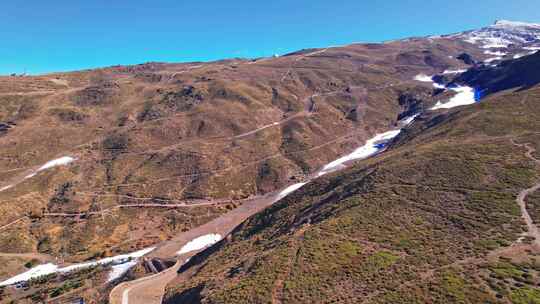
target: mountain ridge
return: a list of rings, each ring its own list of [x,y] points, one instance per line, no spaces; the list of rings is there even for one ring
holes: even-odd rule
[[[240,231],[262,215],[292,207],[295,199],[308,208],[297,215],[290,209],[287,214],[300,217],[278,237],[279,241],[298,243],[285,232],[291,230],[303,235],[314,221],[309,215],[314,214],[327,221],[336,214],[326,209],[349,197],[377,193],[377,178],[389,178],[383,166],[395,164],[388,155],[401,155],[413,165],[414,146],[423,147],[420,170],[444,181],[446,173],[457,186],[457,177],[478,178],[465,164],[443,165],[446,171],[432,171],[425,159],[439,160],[432,150],[440,152],[439,144],[451,150],[439,161],[451,163],[471,151],[482,168],[492,163],[483,163],[480,145],[469,150],[451,149],[444,142],[468,142],[449,127],[455,121],[464,122],[488,137],[483,139],[461,128],[460,132],[480,140],[493,140],[485,150],[494,159],[497,144],[501,151],[516,153],[517,146],[503,140],[502,132],[487,123],[491,118],[512,130],[534,128],[536,83],[523,89],[528,93],[510,91],[497,79],[484,82],[495,73],[508,74],[521,62],[537,63],[538,54],[530,54],[514,59],[516,55],[531,51],[538,41],[522,41],[509,30],[514,45],[490,47],[497,32],[481,30],[488,43],[469,44],[467,34],[402,40],[379,44],[355,44],[339,47],[303,50],[281,57],[256,60],[227,60],[198,64],[153,63],[33,77],[0,77],[0,122],[7,126],[0,130],[0,144],[4,149],[0,161],[5,168],[0,186],[0,207],[6,215],[0,219],[0,252],[15,254],[45,254],[74,263],[108,257],[157,245],[157,249],[124,277],[136,278],[168,267],[186,243],[205,233],[219,233],[224,237],[238,224],[231,237],[211,249],[216,252],[209,260],[220,259],[220,247],[235,246]],[[273,206],[270,197],[282,189],[306,182],[324,166],[357,148],[376,134],[397,128],[410,118],[412,122],[387,149],[386,143],[376,143],[376,148],[388,151],[353,168],[305,185]],[[455,83],[465,86],[502,89],[487,91],[480,104],[468,106],[484,112],[477,120],[469,108],[431,111],[436,105],[445,104],[456,96]],[[489,101],[499,98],[519,98],[519,103],[534,108],[514,125],[498,115],[491,117]],[[492,167],[504,177],[485,174],[485,178],[510,184],[524,187],[531,170],[528,166],[522,168],[524,178],[513,159],[502,159],[509,168]],[[93,301],[103,302],[114,283],[96,295],[95,291],[108,270],[106,266],[90,272],[94,277],[80,292]],[[499,247],[514,241],[519,221],[507,196],[502,197],[501,216],[510,220],[511,233],[501,235]],[[54,299],[47,290],[62,283],[62,278],[33,285],[32,291],[42,299]],[[271,299],[283,302],[285,274],[281,274]],[[374,262],[395,262],[395,248],[377,253]],[[40,171],[45,164],[69,156],[74,162]],[[197,256],[182,268],[182,276],[205,262]],[[169,284],[168,302],[184,292],[182,283],[177,287]],[[402,205],[404,212],[428,214],[429,208],[438,208],[428,204],[427,211],[412,205]],[[139,293],[149,290],[131,288],[129,301],[136,301]],[[494,242],[487,236],[487,245],[467,244],[482,252]],[[196,290],[204,295],[220,289],[210,285]],[[525,111],[497,100],[511,113]],[[267,206],[271,206],[242,224],[243,219]],[[535,74],[533,69],[517,81],[530,80]],[[436,134],[441,137],[428,150],[426,140],[434,140]],[[456,220],[471,223],[467,215],[458,214]],[[372,165],[368,172],[354,170],[365,164]],[[464,188],[451,195],[463,197],[468,189]],[[334,182],[340,180],[350,180],[346,188]],[[236,214],[226,225],[214,224],[229,219],[230,214]],[[279,217],[261,226],[281,223]],[[374,218],[387,216],[372,209]],[[249,249],[246,253],[257,256],[259,251]],[[19,260],[12,269],[22,270]],[[194,280],[204,282],[202,272]],[[463,173],[453,166],[465,166]],[[484,234],[471,228],[470,234]],[[316,195],[328,196],[320,202]],[[255,230],[244,241],[258,234]],[[456,247],[468,242],[460,239]],[[501,198],[490,192],[487,197]],[[516,156],[527,164],[525,156]],[[28,302],[24,295],[16,299]],[[411,195],[400,188],[401,195]],[[481,196],[475,202],[486,202]],[[493,214],[494,223],[501,221]]]

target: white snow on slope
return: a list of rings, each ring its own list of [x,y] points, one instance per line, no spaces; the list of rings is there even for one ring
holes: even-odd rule
[[[494,51],[486,50],[485,52],[484,50],[484,54],[498,56],[504,56],[507,54],[504,52],[498,51]]]
[[[461,33],[461,38],[467,41],[473,40],[479,43],[481,47],[489,49],[490,48],[507,48],[512,44],[516,48],[522,48],[526,45],[536,42],[540,42],[540,25],[535,23],[517,22],[504,20],[500,20],[493,25],[477,30]]]
[[[397,136],[402,130],[393,130],[384,133],[378,134],[374,137],[368,140],[365,145],[360,147],[351,153],[332,162],[323,167],[317,176],[320,176],[343,168],[345,163],[354,160],[358,160],[367,158],[376,154],[384,148],[377,145],[377,144],[386,143]]]
[[[112,268],[108,275],[108,277],[107,282],[111,282],[120,278],[126,273],[133,267],[137,265],[138,262],[136,258],[135,260],[130,261],[122,264],[114,265],[110,268]]]
[[[403,125],[408,125],[412,123],[420,114],[418,113],[419,114],[415,114],[409,117],[407,117],[401,120],[400,123]]]
[[[485,49],[496,48],[507,48],[510,44],[521,45],[540,40],[540,29],[539,24],[501,20],[490,26],[477,30],[464,32],[454,36],[457,37],[461,37],[464,41],[476,44]]]
[[[522,57],[525,57],[526,56],[535,54],[537,51],[538,50],[540,50],[540,47],[538,47],[537,50],[533,50],[526,53],[521,53],[514,55],[513,59],[518,59]],[[530,49],[535,47],[530,47],[532,48],[523,48],[526,49]]]
[[[422,82],[428,82],[432,83],[433,86],[440,89],[445,88],[445,87],[433,81],[433,77],[424,74],[420,74],[415,76],[414,80]]]
[[[474,104],[476,102],[475,97],[474,89],[470,87],[466,86],[460,86],[453,88],[451,90],[456,92],[457,94],[451,98],[447,103],[436,102],[438,103],[430,109],[432,110],[443,109],[447,109],[459,106],[466,105]]]
[[[504,59],[501,57],[493,57],[489,58],[483,61],[486,63],[490,63],[494,61],[500,60]]]
[[[0,282],[0,286],[5,286],[14,284],[23,281],[27,281],[33,278],[36,278],[57,272],[58,270],[58,266],[51,263],[47,263],[34,267],[27,271],[2,282]]]
[[[425,74],[420,74],[415,76],[414,80],[424,82],[433,82],[432,77]]]
[[[432,110],[443,109],[441,108],[447,109],[452,108],[457,106],[466,105],[472,104],[476,102],[475,97],[474,89],[470,87],[466,86],[460,86],[452,88],[449,89],[458,93],[453,97],[446,103],[439,102],[434,106],[430,109]],[[435,87],[440,88],[446,88],[444,85],[438,84],[433,81],[433,77],[422,74],[415,76],[414,80],[426,82],[433,82]]]
[[[66,267],[61,268],[54,264],[50,263],[39,265],[27,271],[2,282],[0,282],[0,286],[5,286],[14,284],[20,282],[25,281],[54,273],[68,273],[73,271],[100,265],[105,265],[110,263],[118,265],[134,261],[132,260],[143,256],[155,249],[154,247],[144,249],[131,253],[110,257],[95,261],[71,265]]]
[[[317,173],[317,177],[346,168],[346,163],[355,160],[361,160],[375,155],[385,149],[385,145],[398,135],[401,131],[401,129],[389,131],[375,135],[374,137],[366,141],[364,145],[358,148],[351,153],[335,160],[326,165]],[[311,181],[311,179],[308,181],[294,184],[289,186],[280,192],[277,197],[277,200],[281,199],[286,196],[302,187]],[[416,114],[402,119],[399,123],[404,126],[411,124],[419,114]]]
[[[0,188],[0,192],[7,190],[13,187],[13,185],[6,185],[8,186],[3,186],[5,187]]]
[[[487,58],[489,59],[484,60],[484,62],[489,63],[494,61],[503,59],[504,56],[508,54],[506,52],[498,51],[493,51],[487,50],[483,52],[485,53],[483,54],[492,55],[496,57]]]
[[[69,156],[66,156],[59,158],[48,162],[42,166],[37,170],[38,172],[57,166],[66,165],[76,160],[75,159],[75,158]]]
[[[299,189],[306,184],[307,184],[307,182],[303,182],[301,183],[297,183],[289,186],[283,190],[278,194],[278,200],[285,197],[291,193]]]
[[[196,238],[192,240],[182,247],[177,253],[177,255],[179,255],[198,250],[208,247],[220,241],[222,237],[218,234],[208,234]]]
[[[446,75],[449,74],[456,74],[463,73],[467,71],[466,69],[461,69],[457,70],[446,70],[442,73]]]
[[[76,160],[75,158],[69,156],[65,156],[60,158],[52,160],[46,163],[39,168],[34,172],[24,177],[27,179],[33,177],[38,173],[45,170],[58,166],[66,165]]]
[[[497,20],[495,24],[490,27],[497,28],[518,28],[523,27],[536,28],[540,29],[540,24],[523,22],[506,20]]]

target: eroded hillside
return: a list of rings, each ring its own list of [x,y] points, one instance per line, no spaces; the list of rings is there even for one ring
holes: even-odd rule
[[[385,44],[361,45],[305,51],[281,57],[249,61],[237,60],[196,64],[152,64],[32,77],[7,77],[0,79],[1,101],[0,121],[7,125],[0,138],[2,177],[0,197],[1,225],[18,222],[1,231],[0,252],[22,253],[37,252],[78,260],[139,249],[200,225],[241,204],[243,200],[270,192],[303,178],[328,162],[353,149],[377,132],[390,128],[402,117],[432,102],[433,90],[413,80],[414,75],[465,66],[460,60],[448,57],[470,49],[470,53],[483,56],[477,49],[462,41],[442,40],[436,42],[419,39]],[[49,161],[68,156],[76,159],[71,163],[35,173],[36,169]]]

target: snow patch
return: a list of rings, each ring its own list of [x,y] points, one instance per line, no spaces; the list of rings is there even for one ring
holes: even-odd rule
[[[433,76],[429,76],[425,74],[420,74],[415,76],[414,80],[422,82],[433,82],[432,77]]]
[[[491,63],[491,62],[503,59],[502,57],[491,57],[493,58],[489,58],[483,61],[486,63]]]
[[[126,273],[133,267],[137,265],[138,261],[137,260],[133,260],[122,264],[114,265],[113,264],[111,271],[109,272],[107,282],[111,282],[120,278]]]
[[[26,176],[23,178],[27,179],[31,178],[35,176],[40,172],[54,167],[59,166],[66,165],[76,160],[75,158],[69,156],[65,156],[60,158],[52,160],[46,163],[39,168],[37,170]]]
[[[467,71],[466,69],[461,69],[457,70],[446,70],[442,73],[446,75],[449,74],[458,74],[463,73]]]
[[[37,170],[37,172],[38,172],[49,169],[56,166],[66,165],[76,160],[75,159],[75,158],[69,156],[65,156],[54,160],[52,160],[46,163]]]
[[[497,51],[493,51],[488,50],[484,51],[484,54],[498,56],[503,56],[507,54],[505,52]]]
[[[450,89],[458,94],[453,97],[446,103],[437,102],[437,104],[431,108],[431,110],[444,109],[448,109],[459,106],[466,105],[474,104],[476,102],[475,95],[475,91],[473,88],[466,86],[458,86]]]
[[[9,185],[5,186],[1,188],[0,187],[0,192],[7,190],[13,187],[15,185]]]
[[[143,249],[132,253],[110,257],[95,261],[71,265],[66,267],[60,268],[56,265],[52,263],[43,264],[35,267],[21,274],[15,276],[7,280],[0,282],[0,286],[12,285],[16,283],[55,273],[68,273],[73,271],[100,265],[116,264],[112,267],[135,262],[130,268],[134,266],[137,262],[132,259],[137,259],[147,254],[156,248],[155,247]],[[118,266],[115,271],[113,267],[113,271],[117,275],[120,271]],[[108,278],[111,279],[111,273]]]
[[[422,82],[430,82],[436,88],[440,89],[444,89],[446,87],[434,81],[432,76],[429,76],[424,74],[420,74],[415,76],[414,80]]]
[[[299,189],[306,184],[308,183],[304,182],[302,183],[297,183],[289,186],[283,190],[278,194],[278,200],[283,198],[290,194],[291,193]]]
[[[492,48],[506,48],[513,42],[511,42],[507,40],[496,37],[492,37],[490,38],[485,38],[484,41],[485,44],[481,47],[485,49]]]
[[[374,137],[366,141],[365,145],[360,147],[351,153],[332,162],[324,166],[318,174],[320,176],[343,168],[345,163],[354,160],[359,160],[367,158],[376,154],[383,150],[388,142],[397,136],[402,130],[393,130],[387,132],[378,134]]]
[[[494,61],[504,59],[502,58],[508,54],[506,52],[498,51],[493,51],[487,50],[483,52],[485,53],[484,54],[496,56],[494,57],[489,58],[483,61],[486,63],[489,63]]]
[[[196,238],[192,240],[182,247],[177,253],[177,255],[179,255],[198,250],[208,247],[218,242],[222,239],[221,235],[217,234],[208,234]]]
[[[418,113],[416,114],[405,118],[400,121],[401,124],[406,126],[407,125],[411,124],[416,118],[417,117],[421,114]]]
[[[19,282],[26,281],[30,280],[30,279],[39,277],[54,273],[58,271],[58,266],[51,263],[46,263],[48,264],[43,264],[35,267],[23,273],[13,277],[0,283],[0,286],[5,286],[14,284]]]
[[[493,25],[478,30],[463,32],[456,36],[459,37],[465,41],[470,43],[477,44],[484,49],[497,48],[507,48],[510,44],[519,45],[523,45],[531,42],[540,40],[540,27],[538,24],[521,22],[516,22],[503,20],[497,22]]]
[[[540,24],[523,22],[516,21],[502,20],[498,20],[491,27],[498,28],[510,28],[529,27],[533,28],[535,27],[540,29]]]

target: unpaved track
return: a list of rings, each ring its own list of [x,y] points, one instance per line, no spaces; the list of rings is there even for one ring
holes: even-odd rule
[[[533,245],[536,249],[540,250],[540,231],[537,226],[533,222],[531,217],[526,208],[525,200],[528,195],[540,189],[540,182],[532,187],[521,191],[517,198],[517,201],[521,209],[522,215],[527,225],[528,229],[527,233],[529,237],[534,238]]]
[[[188,242],[200,236],[212,233],[216,233],[226,237],[233,229],[244,221],[250,216],[260,211],[269,206],[276,201],[277,195],[273,193],[268,195],[250,200],[245,202],[240,206],[220,217],[206,224],[186,232],[182,233],[170,240],[163,243],[155,250],[148,255],[150,257],[169,258],[175,256],[177,252]],[[109,298],[110,304],[146,304],[161,303],[166,285],[177,276],[177,271],[186,259],[196,254],[197,250],[178,257],[178,260],[174,267],[160,273],[151,276],[120,284],[111,291]]]
[[[24,216],[11,222],[5,225],[1,226],[0,227],[0,231],[1,231],[15,224],[28,218],[27,216]]]
[[[0,257],[12,258],[16,258],[33,259],[38,260],[41,262],[50,262],[55,261],[55,258],[49,255],[37,253],[0,253]]]
[[[182,263],[179,259],[176,264],[170,268],[162,272],[133,281],[123,283],[115,287],[111,292],[109,298],[109,303],[125,304],[132,303],[161,303],[162,299],[167,283],[174,279],[178,275],[176,274]]]
[[[540,232],[539,228],[535,225],[530,215],[527,210],[525,201],[527,196],[532,193],[540,189],[540,182],[537,182],[535,185],[520,192],[516,199],[520,207],[522,214],[522,216],[526,224],[528,229],[527,234],[529,237],[534,238],[532,245],[535,249],[540,250]],[[533,155],[537,150],[528,143],[518,144],[512,140],[513,144],[519,147],[523,147],[527,149],[526,156],[540,166],[540,160],[536,159]]]

